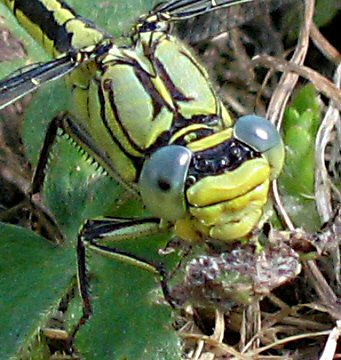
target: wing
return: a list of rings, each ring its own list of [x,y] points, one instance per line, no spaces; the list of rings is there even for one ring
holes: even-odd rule
[[[266,17],[265,15],[280,8],[280,7],[285,6],[299,5],[297,0],[258,0],[256,1],[234,6],[227,8],[222,11],[214,11],[218,9],[215,8],[211,11],[176,23],[174,30],[176,35],[187,42],[193,45],[201,41],[210,39],[220,34],[235,28],[249,23],[256,18],[262,19]]]
[[[0,110],[4,108],[12,103],[42,86],[44,84],[62,77],[69,73],[82,64],[85,64],[93,60],[99,56],[107,52],[112,43],[104,42],[95,47],[87,48],[78,52],[70,52],[58,58],[45,63],[37,63],[18,70],[0,81]]]
[[[27,67],[23,68],[0,81],[0,110],[26,95],[37,89],[43,84],[61,77],[73,70],[77,65],[72,56],[66,55],[62,57],[45,63],[37,63]]]
[[[157,5],[149,14],[141,17],[136,27],[137,31],[152,31],[159,28],[164,29],[163,23],[175,23],[175,31],[176,35],[192,44],[202,40],[206,40],[223,32],[244,24],[256,17],[261,16],[266,12],[270,12],[285,4],[296,1],[294,0],[171,0]],[[222,9],[223,7],[225,11],[216,12]]]
[[[249,2],[253,2],[256,0],[172,0],[167,2],[156,7],[153,11],[153,13],[160,13],[167,14],[170,20],[175,21],[187,19],[195,17],[199,15],[207,13],[221,8],[234,6]]]

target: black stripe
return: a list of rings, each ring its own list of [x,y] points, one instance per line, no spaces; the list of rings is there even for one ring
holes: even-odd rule
[[[156,89],[151,80],[149,75],[136,63],[135,65],[134,63],[134,72],[136,76],[140,82],[147,93],[149,94],[152,101],[153,107],[153,119],[154,119],[158,116],[161,111],[163,107],[165,107],[169,110],[172,111],[171,107],[166,103],[160,94]]]
[[[14,13],[15,15],[17,10],[19,10],[36,25],[41,28],[42,32],[50,39],[54,41],[56,50],[63,53],[67,51],[71,48],[71,42],[72,34],[68,33],[64,27],[57,23],[54,17],[54,11],[49,11],[44,5],[41,1],[25,0],[15,0]],[[66,4],[62,1],[60,1],[62,8],[69,10],[76,18],[75,12]]]
[[[141,153],[145,153],[145,149],[140,148],[131,138],[129,133],[124,126],[120,118],[119,112],[116,105],[114,92],[113,87],[114,89],[114,85],[113,83],[109,90],[108,91],[110,105],[115,117],[115,119],[121,130],[128,141],[130,146],[136,151]]]
[[[126,150],[117,139],[114,134],[107,120],[105,112],[105,98],[101,87],[99,81],[97,84],[98,92],[98,96],[100,103],[101,110],[100,111],[100,116],[103,124],[107,130],[110,135],[110,136],[114,142],[125,155],[129,158],[132,156],[130,154],[126,152]]]
[[[167,89],[170,91],[172,98],[178,101],[188,102],[194,100],[193,98],[187,97],[177,88],[161,62],[158,58],[154,58],[154,62],[158,71],[158,73],[161,79],[166,85]]]
[[[214,132],[216,132],[216,129],[221,127],[221,119],[218,115],[214,114],[208,115],[193,115],[189,120],[181,116],[181,115],[176,118],[171,129],[170,128],[170,133],[172,137],[179,131],[181,131],[185,128],[189,127],[188,131],[179,137],[181,138],[185,136],[189,133],[196,133],[196,139],[197,141],[201,138],[200,134],[197,134],[199,132],[208,130],[208,134],[204,136],[210,135]],[[190,126],[194,124],[202,125],[202,128],[198,129],[191,129]]]
[[[93,22],[77,15],[73,9],[63,1],[59,0],[62,9],[68,10],[74,17],[68,20],[62,25],[57,22],[54,17],[55,11],[49,11],[41,1],[37,0],[15,0],[14,15],[18,9],[37,26],[41,29],[44,35],[54,42],[54,46],[57,51],[61,53],[67,52],[73,50],[77,50],[72,45],[72,41],[73,33],[66,30],[66,24],[71,21],[77,20],[83,23],[87,28],[96,30],[104,35],[103,31],[99,30]]]
[[[198,65],[195,61],[193,57],[188,55],[188,54],[180,50],[179,52],[189,60],[193,65],[200,73],[207,82],[208,82],[207,75],[204,71],[203,67],[199,66]]]
[[[136,170],[138,179],[139,174],[142,169],[144,158],[140,158],[134,157],[130,154],[127,151],[118,140],[115,136],[113,132],[108,123],[105,112],[105,100],[103,92],[99,82],[97,84],[98,92],[98,96],[100,103],[101,109],[100,114],[102,121],[103,125],[104,125],[113,141],[117,146],[123,154],[125,154],[128,159],[130,159],[134,166]]]
[[[162,97],[156,89],[150,79],[150,77],[135,60],[131,59],[126,61],[121,60],[115,61],[115,65],[120,65],[131,66],[134,68],[134,72],[136,76],[144,88],[150,96],[153,104],[153,120],[161,110],[160,106],[165,106],[169,111],[174,112],[174,110],[164,101]],[[163,146],[167,144],[170,137],[171,132],[172,124],[170,129],[167,129],[164,133],[160,134],[157,140],[147,149],[143,149],[138,146],[131,138],[129,132],[127,132],[123,124],[120,119],[119,113],[115,103],[114,94],[109,93],[110,102],[118,124],[128,140],[132,148],[141,153],[145,154],[153,152],[157,147]],[[110,80],[107,87],[108,91],[112,91],[113,86]],[[106,72],[106,69],[102,67],[102,72]],[[177,104],[175,103],[175,107],[177,108]],[[174,121],[174,115],[173,117],[173,123]]]

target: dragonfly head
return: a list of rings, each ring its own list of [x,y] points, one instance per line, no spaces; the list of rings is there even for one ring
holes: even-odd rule
[[[147,208],[156,216],[175,223],[176,234],[192,242],[193,238],[206,237],[224,241],[236,240],[249,234],[257,225],[262,215],[264,206],[267,200],[270,180],[278,176],[284,162],[284,146],[278,131],[269,121],[255,115],[250,115],[239,118],[233,128],[225,129],[185,146],[175,145],[166,146],[155,151],[145,163],[142,170],[139,182],[140,190],[143,201]]]
[[[133,28],[133,34],[137,35],[144,32],[168,32],[170,27],[170,16],[166,13],[152,11],[147,15],[141,15],[137,22]]]

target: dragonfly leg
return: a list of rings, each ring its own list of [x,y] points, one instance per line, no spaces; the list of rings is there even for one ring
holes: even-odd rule
[[[47,130],[45,134],[44,142],[42,148],[40,152],[37,166],[33,175],[31,190],[31,194],[32,196],[36,194],[41,192],[44,182],[45,178],[45,174],[50,152],[52,147],[53,146],[58,135],[58,129],[62,129],[65,132],[63,125],[63,119],[66,115],[66,113],[62,113],[55,116],[49,124]]]
[[[90,250],[98,254],[139,267],[159,277],[162,290],[165,300],[173,307],[175,306],[174,302],[170,295],[167,282],[168,278],[168,274],[161,262],[157,264],[123,250],[105,245],[104,244],[126,239],[134,239],[138,240],[139,238],[160,233],[160,219],[156,218],[126,219],[128,218],[105,218],[98,220],[91,220],[87,221],[81,230],[78,237],[77,247],[78,281],[79,289],[83,304],[83,314],[74,329],[71,335],[71,342],[74,339],[79,329],[88,321],[92,314],[92,309],[86,261],[86,251]]]
[[[43,145],[39,155],[38,163],[33,175],[30,193],[29,194],[29,200],[32,214],[38,213],[39,222],[43,222],[44,229],[48,237],[57,239],[57,241],[63,239],[63,236],[53,216],[42,200],[41,193],[44,183],[46,174],[46,170],[50,152],[52,147],[54,144],[58,135],[58,129],[62,129],[65,134],[63,119],[67,116],[67,113],[61,113],[54,117],[49,124],[46,132]],[[31,222],[32,224],[32,217]]]
[[[45,138],[40,153],[37,166],[33,176],[31,191],[29,195],[31,205],[33,212],[39,212],[39,215],[43,214],[44,218],[44,222],[48,224],[49,228],[58,228],[53,216],[45,206],[40,195],[44,184],[48,162],[51,150],[56,140],[60,135],[60,131],[68,136],[85,151],[106,170],[110,177],[118,181],[128,192],[132,197],[137,197],[138,193],[136,187],[123,181],[116,172],[110,160],[92,140],[86,132],[77,125],[70,114],[66,112],[62,112],[52,119],[46,131]],[[58,238],[62,239],[63,237],[59,230]]]

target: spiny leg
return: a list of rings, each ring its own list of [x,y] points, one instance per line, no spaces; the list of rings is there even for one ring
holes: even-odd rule
[[[109,176],[120,183],[127,191],[130,196],[137,197],[138,195],[136,188],[132,185],[128,184],[121,179],[114,168],[111,161],[106,155],[93,141],[86,132],[79,127],[74,121],[71,115],[67,112],[63,112],[53,118],[48,127],[45,136],[42,148],[40,152],[37,166],[35,171],[33,177],[30,195],[30,200],[33,211],[36,210],[43,214],[46,219],[47,224],[52,228],[58,228],[53,216],[45,206],[39,194],[41,194],[45,179],[48,162],[51,150],[57,138],[63,134],[69,136],[74,145],[77,150],[82,152],[92,159],[105,169]],[[59,237],[63,239],[63,237],[59,230]]]
[[[41,190],[45,179],[47,165],[50,151],[58,135],[58,130],[61,130],[63,134],[67,134],[74,142],[76,147],[80,149],[105,169],[109,176],[120,183],[127,191],[136,197],[138,194],[136,187],[130,184],[127,184],[117,173],[110,159],[106,155],[93,141],[86,132],[77,125],[69,113],[64,112],[56,116],[51,122],[48,127],[40,154],[37,167],[33,176],[32,189],[32,193],[33,195],[42,191]]]
[[[39,219],[43,218],[44,225],[47,229],[49,238],[57,238],[57,240],[63,239],[63,235],[61,232],[53,215],[45,205],[42,199],[42,194],[43,186],[45,181],[49,158],[53,147],[58,137],[65,134],[69,136],[77,142],[77,139],[68,126],[68,122],[72,122],[70,114],[66,112],[62,112],[53,118],[49,124],[45,133],[44,141],[40,152],[37,165],[32,178],[31,190],[29,194],[30,205],[32,209],[32,213],[39,212]]]
[[[88,221],[84,226],[78,236],[77,249],[78,275],[79,290],[83,303],[83,314],[73,331],[70,337],[70,343],[71,345],[79,329],[88,321],[92,314],[92,307],[88,281],[86,261],[86,251],[91,250],[101,255],[139,267],[159,277],[164,297],[169,304],[174,308],[174,303],[169,292],[167,283],[168,275],[162,264],[156,264],[143,258],[122,250],[116,248],[103,245],[103,243],[129,239],[133,239],[138,240],[139,238],[157,234],[163,231],[168,231],[160,228],[160,219],[156,218],[126,219],[127,218],[104,218],[106,219]]]
[[[58,135],[58,129],[64,130],[63,125],[63,118],[68,115],[66,113],[62,113],[55,116],[49,124],[47,130],[45,134],[44,142],[42,148],[40,152],[37,166],[33,175],[31,191],[31,197],[41,192],[44,182],[46,173],[46,169],[49,157],[49,155]]]
[[[50,238],[56,238],[56,240],[64,239],[53,216],[42,200],[42,196],[41,196],[46,174],[46,170],[51,150],[58,136],[58,129],[63,129],[63,118],[68,115],[65,113],[61,113],[52,119],[48,126],[45,136],[42,148],[39,154],[38,163],[33,175],[30,194],[29,192],[29,198],[31,209],[31,213],[33,214],[38,212],[39,219],[43,219],[44,227],[47,232],[47,236]],[[31,225],[32,223],[32,217],[31,219]]]

